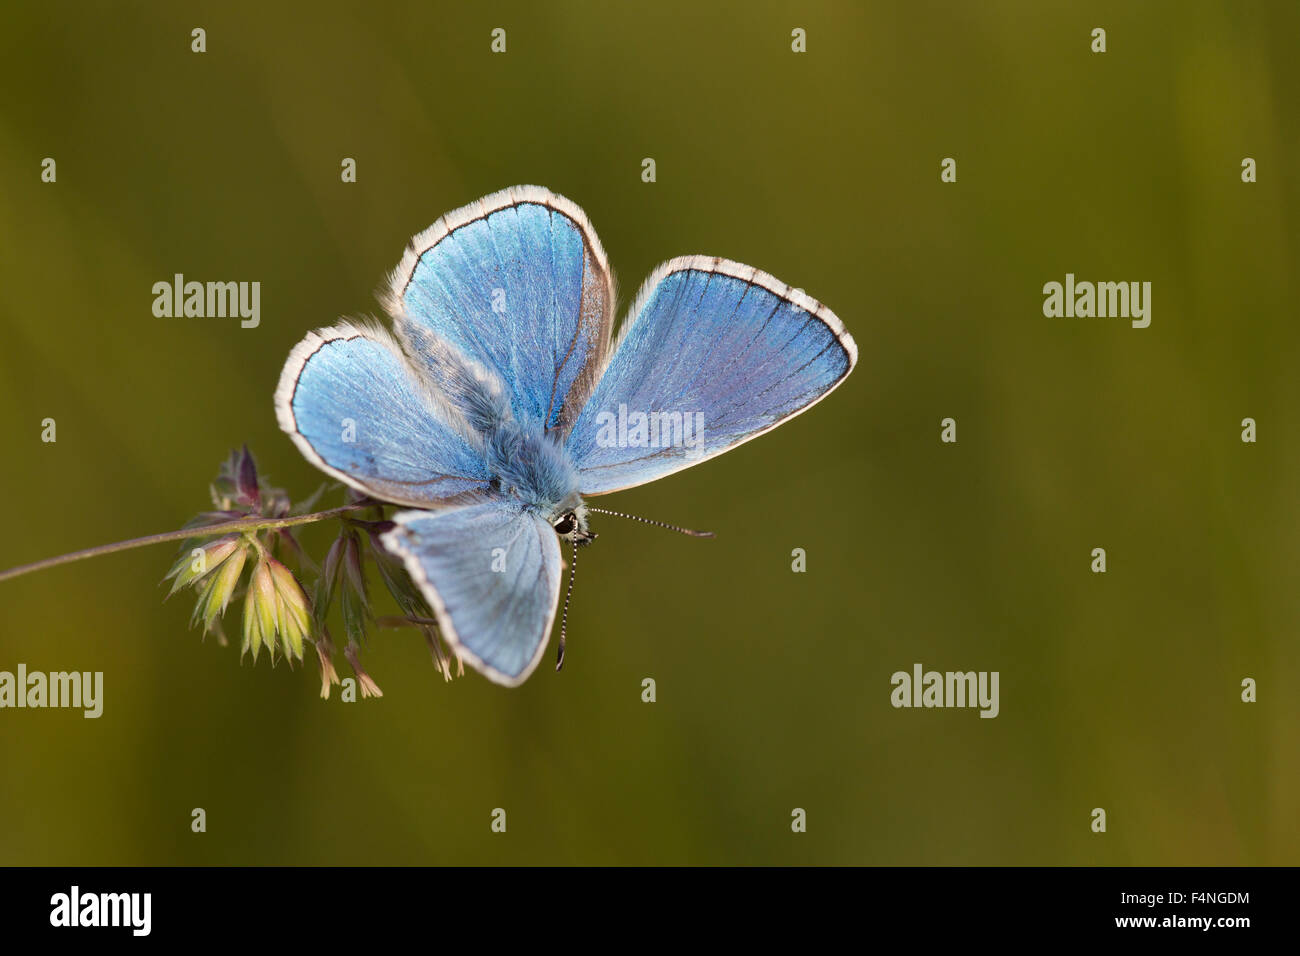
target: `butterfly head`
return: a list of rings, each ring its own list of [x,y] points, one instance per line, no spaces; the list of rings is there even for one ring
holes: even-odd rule
[[[588,530],[586,505],[579,501],[566,503],[552,520],[552,526],[559,537],[575,544],[588,544],[598,536]]]

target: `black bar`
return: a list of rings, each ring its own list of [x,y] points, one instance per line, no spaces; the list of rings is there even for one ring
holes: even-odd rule
[[[95,945],[102,941],[246,942],[269,931],[302,944],[372,943],[406,934],[486,932],[485,943],[512,932],[544,932],[560,924],[566,933],[606,926],[623,933],[666,934],[696,926],[742,939],[801,926],[818,937],[840,932],[869,943],[900,936],[928,945],[939,940],[1123,939],[1177,946],[1203,938],[1223,944],[1286,932],[1292,921],[1296,882],[1294,869],[1184,868],[944,868],[884,869],[762,868],[708,869],[166,868],[12,868],[1,871],[0,917],[8,941],[37,937]],[[125,926],[53,926],[71,921],[73,886],[77,887],[78,921],[105,913]],[[102,894],[148,894],[148,933],[144,935],[144,898]]]

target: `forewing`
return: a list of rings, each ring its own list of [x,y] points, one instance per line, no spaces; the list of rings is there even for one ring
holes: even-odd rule
[[[539,663],[553,624],[560,590],[561,560],[557,536],[546,522],[506,498],[495,498],[481,503],[439,512],[400,512],[394,516],[395,527],[381,537],[384,545],[400,557],[436,614],[441,633],[461,658],[497,683],[512,686],[522,683]]]
[[[355,488],[381,500],[417,507],[433,507],[464,494],[486,490],[490,486],[482,452],[470,427],[417,377],[396,343],[381,331],[346,325],[312,332],[294,348],[283,370],[276,395],[277,420],[311,463]]]
[[[418,362],[427,334],[448,343],[489,370],[507,386],[515,416],[566,434],[588,397],[609,348],[614,286],[606,256],[584,212],[574,203],[539,187],[520,185],[494,194],[446,215],[412,240],[402,261],[392,276],[386,299],[399,333]]]
[[[761,271],[726,260],[693,255],[673,260],[657,268],[640,292],[607,366],[569,435],[567,446],[581,474],[582,494],[599,494],[639,485],[714,457],[771,429],[816,403],[842,382],[856,362],[856,345],[838,318],[816,300]],[[648,422],[645,438],[637,427],[641,415]]]

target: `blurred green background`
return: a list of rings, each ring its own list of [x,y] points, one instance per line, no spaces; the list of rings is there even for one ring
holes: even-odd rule
[[[722,458],[601,504],[719,532],[706,543],[606,519],[583,565],[563,674],[544,666],[518,691],[470,676],[445,685],[415,631],[377,633],[363,657],[386,696],[353,704],[319,700],[316,667],[271,670],[188,630],[189,600],[161,602],[170,546],[134,551],[0,584],[0,669],[103,670],[104,717],[85,721],[77,711],[0,710],[0,864],[381,863],[1295,864],[1300,861],[1300,708],[1295,631],[1300,614],[1300,383],[1296,379],[1298,6],[1292,2],[779,4],[671,2],[358,5],[329,0],[302,14],[263,4],[8,4],[0,15],[0,426],[6,523],[0,567],[178,526],[207,503],[207,484],[230,448],[247,440],[271,481],[301,497],[322,480],[277,428],[271,395],[287,352],[310,329],[378,308],[373,294],[411,236],[448,210],[516,182],[548,185],[586,208],[618,271],[624,304],[656,262],[696,251],[742,260],[808,290],[840,315],[862,351],[857,373],[816,411]],[[890,707],[890,674],[912,667],[1000,671],[1001,716]],[[1043,317],[1041,287],[1069,272],[1082,279],[1152,281],[1152,324]],[[262,321],[154,318],[151,287],[179,271],[194,279],[261,281]],[[957,419],[958,444],[940,444],[939,421]],[[1109,572],[1089,572],[1091,548],[1107,548]],[[357,159],[358,183],[340,183],[341,158]],[[1242,678],[1258,681],[1259,703],[1239,702]],[[957,159],[958,182],[940,183],[941,158]],[[191,808],[207,809],[208,833],[190,832]],[[1107,809],[1108,833],[1091,833],[1091,808]],[[507,53],[489,52],[492,28],[507,29]],[[57,159],[57,184],[40,182],[42,158]],[[1108,53],[1089,51],[1095,26],[1108,30]],[[1258,421],[1258,444],[1239,440],[1245,416]],[[1245,156],[1258,161],[1258,184],[1240,182]],[[792,808],[808,811],[808,833],[791,833]],[[43,418],[57,419],[57,444],[40,442]],[[792,28],[807,30],[807,54],[791,53]],[[642,678],[657,680],[658,702],[641,703]],[[202,26],[208,52],[190,52],[190,29]],[[807,573],[790,572],[794,547],[807,549]],[[508,833],[490,832],[495,807],[507,809]],[[658,182],[641,182],[642,158],[656,159]],[[330,535],[323,527],[303,536],[320,554]]]

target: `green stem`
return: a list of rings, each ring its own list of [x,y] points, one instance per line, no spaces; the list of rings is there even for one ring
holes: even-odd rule
[[[230,533],[284,528],[336,518],[372,506],[373,502],[366,501],[352,504],[321,512],[280,518],[245,518],[152,535],[69,553],[13,568],[0,572],[0,582],[26,574],[68,563],[155,544]]]

